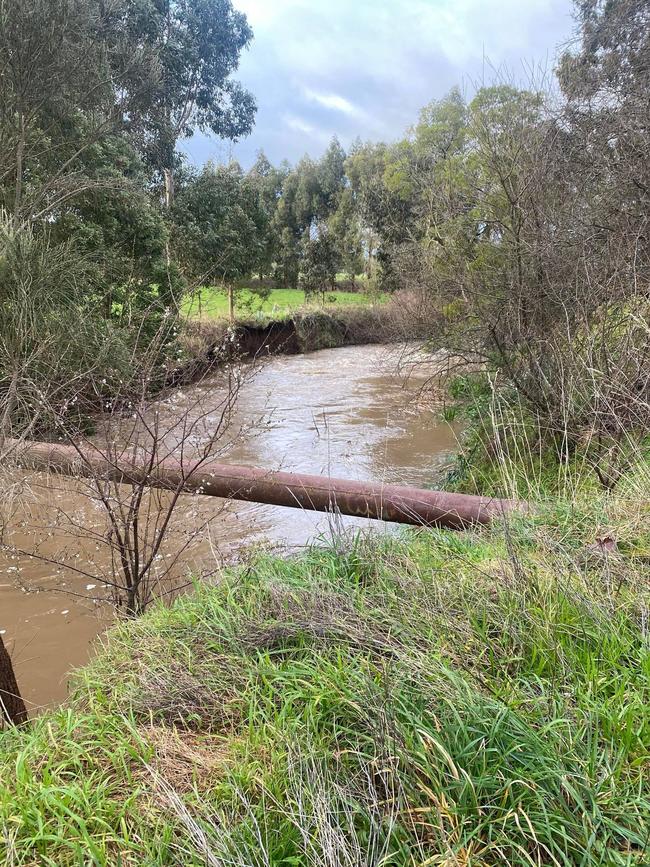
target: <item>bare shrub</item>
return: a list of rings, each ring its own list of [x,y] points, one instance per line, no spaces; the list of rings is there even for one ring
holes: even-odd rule
[[[210,388],[194,387],[178,403],[173,393],[154,399],[150,391],[160,357],[157,344],[167,338],[167,326],[162,324],[158,338],[150,342],[150,350],[139,358],[137,372],[104,402],[104,412],[96,417],[94,432],[86,433],[60,410],[57,419],[58,440],[74,448],[82,472],[66,485],[70,496],[53,503],[40,523],[24,517],[22,539],[30,535],[33,543],[28,547],[8,537],[3,547],[7,554],[36,559],[88,581],[87,590],[100,589],[89,598],[108,598],[116,609],[132,617],[141,614],[154,598],[165,599],[180,591],[189,582],[178,564],[188,564],[199,547],[209,541],[209,527],[224,511],[216,500],[197,507],[197,495],[186,494],[186,480],[221,453],[229,443],[224,437],[231,426],[239,390],[255,370],[253,365],[242,366],[234,357],[221,368],[218,383],[212,382]],[[144,469],[129,485],[112,481],[110,471],[127,466]],[[162,489],[150,489],[150,480],[161,478],[170,464],[179,471],[174,481]],[[60,548],[53,546],[52,535],[60,538]],[[38,494],[38,477],[29,480]]]

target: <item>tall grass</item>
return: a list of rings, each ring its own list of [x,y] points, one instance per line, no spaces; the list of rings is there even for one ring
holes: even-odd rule
[[[93,664],[80,674],[71,706],[36,722],[32,730],[2,735],[0,821],[8,864],[329,865],[582,865],[642,865],[650,862],[650,642],[648,638],[648,526],[615,495],[604,494],[477,533],[411,532],[399,538],[357,539],[337,549],[314,549],[292,560],[261,556],[176,604],[113,630]],[[617,534],[616,551],[596,544],[602,526]]]
[[[587,502],[592,495],[599,503],[604,487],[615,491],[618,502],[628,501],[626,507],[635,510],[634,504],[646,504],[650,487],[650,438],[644,429],[631,429],[604,442],[597,429],[585,427],[577,443],[568,422],[550,426],[534,416],[517,391],[497,381],[497,376],[484,373],[457,376],[450,384],[450,402],[444,411],[448,418],[464,417],[467,427],[464,446],[448,481],[453,488],[489,495],[522,498],[534,503],[559,501],[568,505]],[[648,395],[637,397],[637,403],[648,403]]]

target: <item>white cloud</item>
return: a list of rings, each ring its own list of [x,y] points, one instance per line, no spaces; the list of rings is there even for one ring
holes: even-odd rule
[[[502,0],[487,2],[483,0],[406,0],[403,20],[407,31],[417,27],[420,43],[440,52],[453,66],[463,69],[474,60],[484,56],[497,65],[525,59],[549,52],[553,55],[556,45],[547,37],[554,32],[565,34],[571,23],[570,4],[565,0]]]
[[[293,132],[297,133],[305,139],[303,146],[313,146],[319,148],[328,143],[331,139],[333,132],[328,132],[323,129],[296,115],[292,114],[284,114],[283,120],[287,128]]]
[[[291,130],[302,133],[309,136],[313,135],[316,131],[313,126],[299,117],[292,115],[285,115],[284,120],[286,124]]]
[[[304,95],[309,101],[317,103],[327,109],[340,112],[347,115],[359,115],[363,113],[351,102],[347,99],[337,94],[331,94],[321,93],[306,87],[303,91]]]

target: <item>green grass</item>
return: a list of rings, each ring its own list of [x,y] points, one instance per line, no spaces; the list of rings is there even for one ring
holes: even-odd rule
[[[446,481],[446,487],[459,492],[527,500],[537,502],[558,499],[565,502],[598,498],[603,488],[596,467],[616,481],[615,486],[619,499],[641,499],[650,489],[650,436],[647,431],[630,432],[619,441],[613,440],[602,448],[598,438],[591,437],[588,428],[582,437],[563,437],[557,429],[553,436],[530,413],[513,389],[494,391],[490,377],[484,373],[455,376],[448,384],[448,401],[443,411],[444,419],[463,421],[465,430],[462,445]]]
[[[252,290],[243,288],[237,291],[235,310],[236,318],[248,318],[259,316],[266,318],[284,318],[299,310],[321,309],[323,305],[320,298],[306,300],[304,291],[297,289],[273,289],[267,298],[262,297]],[[228,299],[225,291],[215,286],[199,290],[193,297],[186,300],[183,310],[185,315],[198,318],[228,318]],[[382,300],[378,295],[359,292],[338,291],[325,293],[325,307],[367,306]]]
[[[650,644],[647,639],[648,523],[642,508],[603,495],[479,533],[409,532],[398,538],[361,539],[287,560],[261,556],[173,606],[112,630],[104,650],[84,672],[70,706],[37,720],[32,730],[0,734],[0,833],[11,865],[313,865],[461,865],[479,867],[502,865],[642,865],[650,863]],[[604,526],[617,535],[619,554],[602,558],[590,546]]]

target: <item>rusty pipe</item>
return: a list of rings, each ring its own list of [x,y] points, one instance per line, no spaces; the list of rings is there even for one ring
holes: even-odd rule
[[[487,524],[511,510],[526,510],[526,504],[513,501],[394,485],[338,479],[325,476],[273,471],[207,461],[197,466],[185,467],[176,459],[166,459],[157,463],[151,472],[128,459],[114,460],[98,450],[85,449],[80,453],[72,446],[37,442],[19,443],[14,452],[14,460],[20,466],[74,477],[97,478],[117,483],[136,485],[145,484],[152,488],[184,491],[208,496],[324,512],[337,512],[343,515],[374,519],[404,524],[462,529],[478,524]]]

